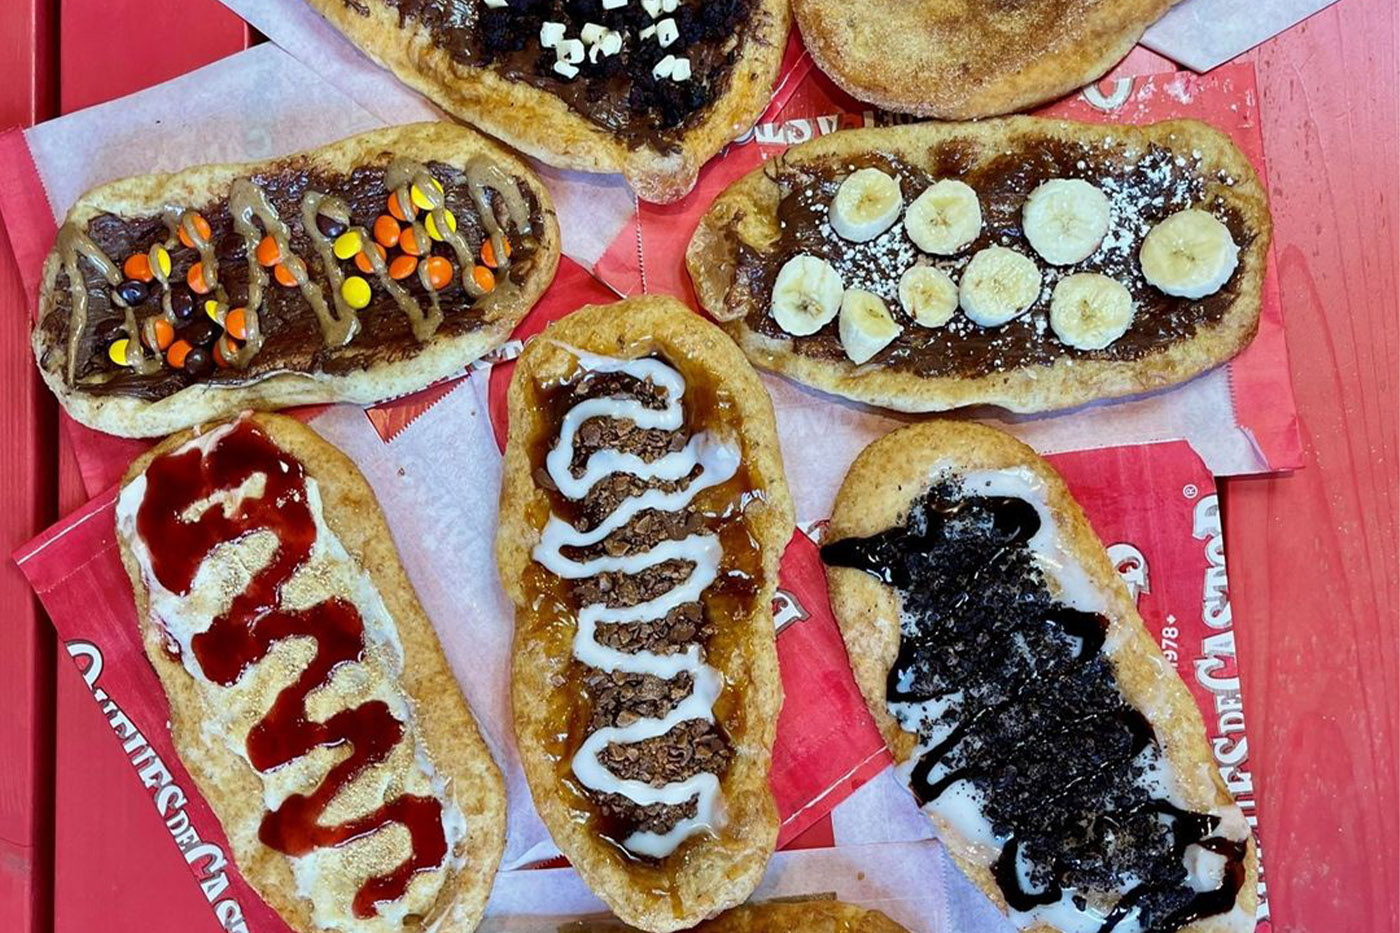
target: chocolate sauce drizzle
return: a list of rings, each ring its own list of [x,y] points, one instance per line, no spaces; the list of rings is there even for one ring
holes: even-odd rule
[[[394,870],[365,880],[353,899],[355,917],[375,917],[378,903],[403,897],[415,874],[441,866],[448,851],[439,799],[406,794],[390,797],[376,809],[338,825],[325,825],[320,818],[345,788],[365,770],[387,759],[404,736],[404,725],[381,699],[339,711],[322,722],[308,717],[306,697],[330,681],[339,665],[360,660],[366,648],[364,622],[354,604],[335,596],[296,612],[281,608],[281,588],[309,558],[318,532],[308,504],[304,467],[248,421],[242,421],[206,452],[196,448],[157,457],[146,470],[147,490],[137,514],[137,531],[148,544],[153,575],[171,593],[188,594],[200,567],[215,548],[265,529],[275,533],[279,543],[272,559],[191,644],[200,669],[214,683],[230,687],[283,640],[310,637],[317,652],[298,678],[282,690],[246,739],[248,760],[259,772],[269,772],[309,754],[315,748],[349,745],[350,751],[309,794],[295,793],[263,817],[258,836],[265,845],[291,856],[305,855],[317,848],[340,846],[396,822],[410,833],[411,855]],[[215,504],[188,521],[187,512],[212,494],[237,488],[259,472],[266,476],[264,496],[245,499],[231,515]]]
[[[1010,908],[1023,912],[1059,901],[1068,890],[1080,907],[1088,904],[1077,892],[1111,893],[1138,879],[1115,903],[1098,930],[1111,933],[1133,914],[1143,930],[1163,933],[1232,908],[1244,879],[1246,843],[1218,837],[1219,817],[1186,811],[1157,796],[1142,781],[1141,752],[1156,745],[1151,723],[1124,699],[1103,648],[1108,619],[1061,604],[1051,596],[1028,543],[1040,529],[1041,519],[1033,504],[1016,497],[964,495],[953,482],[943,482],[914,504],[904,524],[865,538],[845,538],[822,547],[825,563],[864,571],[899,591],[902,607],[902,634],[898,655],[887,676],[887,703],[920,703],[962,693],[961,701],[939,721],[900,724],[926,738],[931,724],[951,728],[914,763],[909,784],[921,806],[936,800],[956,781],[970,781],[982,794],[984,814],[1005,844],[991,870]],[[1193,844],[1226,858],[1221,887],[1200,893],[1189,886],[1183,858]],[[1025,885],[1017,860],[1029,866]]]

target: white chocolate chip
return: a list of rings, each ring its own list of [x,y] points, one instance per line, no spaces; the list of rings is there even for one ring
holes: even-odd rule
[[[582,28],[580,34],[580,38],[585,44],[592,45],[597,43],[607,34],[608,30],[603,26],[599,24],[590,22],[585,24]]]
[[[572,64],[576,64],[583,61],[585,54],[584,43],[578,39],[567,39],[559,42],[556,48],[557,55],[560,60]]]
[[[658,17],[662,10],[662,0],[641,0],[641,4],[645,11],[654,19]]]
[[[484,0],[485,4],[488,8],[504,8],[508,6],[508,0]]]
[[[547,21],[541,24],[540,35],[540,45],[545,48],[554,48],[563,38],[567,29],[564,23]]]
[[[663,48],[667,48],[679,38],[679,31],[676,22],[673,18],[667,18],[656,23],[656,34],[659,45]]]
[[[621,33],[616,31],[610,31],[604,38],[601,43],[602,55],[607,56],[617,55],[621,50],[623,43],[623,38]]]
[[[676,60],[674,56],[668,54],[661,59],[654,67],[653,72],[654,79],[659,80],[666,78],[671,77]]]
[[[661,0],[661,7],[664,12],[673,12],[677,10],[678,6],[678,0]]]
[[[650,39],[657,31],[657,26],[651,25],[640,31],[639,36],[642,40]]]
[[[672,80],[682,82],[690,79],[691,75],[691,64],[689,59],[684,57],[680,57],[675,59],[671,75]]]
[[[577,76],[579,69],[574,65],[562,60],[558,60],[554,65],[553,70],[569,80]]]
[[[603,9],[615,9],[627,6],[628,0],[603,0],[602,5]]]

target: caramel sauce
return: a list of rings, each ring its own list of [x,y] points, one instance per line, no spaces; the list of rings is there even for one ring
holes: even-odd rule
[[[282,587],[309,558],[318,532],[308,504],[304,467],[249,421],[241,421],[206,454],[197,448],[158,456],[146,469],[147,488],[137,515],[137,531],[149,547],[152,572],[161,585],[175,594],[188,594],[200,567],[216,547],[264,530],[274,532],[279,544],[271,560],[191,644],[201,671],[213,682],[229,688],[284,640],[301,637],[315,641],[316,653],[299,677],[279,693],[269,710],[247,735],[248,761],[260,772],[269,772],[309,754],[316,748],[349,745],[350,754],[333,767],[311,794],[294,793],[262,819],[258,836],[266,846],[290,856],[303,856],[318,848],[340,846],[394,823],[408,829],[412,854],[391,872],[367,879],[354,896],[353,911],[361,919],[377,915],[376,903],[400,898],[416,874],[440,866],[447,852],[440,800],[403,793],[360,817],[329,827],[320,818],[345,787],[366,769],[385,760],[404,736],[404,725],[382,700],[368,701],[318,722],[307,717],[307,696],[330,681],[337,666],[362,659],[366,648],[364,622],[355,606],[335,596],[296,612],[280,608]],[[187,511],[216,492],[238,488],[257,472],[267,477],[265,495],[244,501],[231,516],[216,504],[189,521]]]
[[[566,789],[571,816],[611,844],[610,851],[642,885],[661,895],[674,896],[674,878],[682,870],[691,848],[704,837],[692,837],[662,860],[640,858],[620,845],[632,828],[623,820],[606,817],[572,772],[572,758],[593,730],[594,700],[584,682],[590,669],[572,656],[580,604],[573,592],[574,583],[557,577],[533,561],[525,571],[526,608],[517,613],[517,639],[539,646],[552,663],[556,686],[546,699],[545,721],[560,724],[559,730],[546,738],[544,749],[559,785]],[[705,515],[707,529],[720,537],[723,553],[718,576],[700,599],[715,632],[703,645],[707,663],[721,672],[724,687],[714,705],[715,724],[726,740],[745,733],[749,724],[742,696],[751,679],[745,646],[749,634],[747,625],[764,582],[762,551],[744,515],[744,506],[763,494],[756,484],[741,450],[741,465],[732,479],[697,493],[686,511]],[[732,399],[709,373],[671,358],[662,359],[686,378],[683,432],[687,437],[706,431],[742,444],[738,408]],[[544,471],[546,457],[557,441],[563,418],[577,400],[571,393],[577,379],[542,385],[529,381],[526,386],[529,409],[543,413],[537,431],[527,440],[532,474],[538,477]],[[552,489],[542,488],[548,506],[535,509],[529,517],[536,528],[544,526],[550,512],[574,524],[582,520],[581,505]]]

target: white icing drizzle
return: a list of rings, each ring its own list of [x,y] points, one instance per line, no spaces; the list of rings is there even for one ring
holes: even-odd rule
[[[624,501],[594,530],[583,532],[554,514],[550,516],[532,557],[559,577],[576,581],[611,571],[634,575],[667,561],[682,560],[694,565],[688,577],[666,593],[636,606],[614,608],[598,603],[581,608],[572,652],[582,663],[605,671],[647,674],[668,680],[686,672],[694,683],[690,695],[664,717],[638,719],[623,727],[608,727],[591,734],[572,759],[573,773],[586,788],[601,793],[620,795],[643,807],[655,804],[679,805],[696,799],[696,816],[679,820],[666,834],[638,830],[621,842],[634,854],[657,858],[668,855],[690,836],[715,829],[723,821],[719,779],[708,771],[658,787],[642,781],[618,779],[601,762],[599,756],[611,744],[632,744],[667,734],[680,723],[695,720],[713,721],[713,706],[722,689],[722,676],[704,661],[699,644],[669,655],[645,651],[626,653],[601,644],[595,639],[598,624],[627,624],[662,620],[674,609],[698,600],[717,577],[723,552],[717,535],[703,533],[661,542],[645,552],[620,557],[604,556],[581,561],[564,556],[562,549],[596,545],[644,510],[677,511],[686,507],[700,491],[727,481],[738,471],[739,453],[734,446],[704,433],[693,436],[684,448],[648,462],[637,456],[610,449],[592,452],[580,477],[571,472],[577,434],[584,422],[599,417],[630,420],[640,429],[678,430],[683,426],[685,381],[680,373],[656,359],[625,360],[589,354],[569,347],[583,369],[594,373],[622,373],[666,391],[666,407],[654,410],[631,398],[599,397],[584,400],[565,413],[558,443],[545,459],[548,474],[563,496],[572,500],[583,499],[597,482],[614,473],[673,482],[684,479],[699,465],[700,471],[684,488],[672,491],[653,489]]]

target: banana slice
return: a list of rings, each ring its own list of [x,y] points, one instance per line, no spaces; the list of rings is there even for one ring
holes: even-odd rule
[[[1126,287],[1110,277],[1095,273],[1081,273],[1066,276],[1054,288],[1050,310],[1050,325],[1057,337],[1066,345],[1083,350],[1096,350],[1105,348],[1123,336],[1133,322],[1134,310],[1132,298]]]
[[[919,325],[931,328],[943,326],[951,319],[957,310],[959,299],[957,286],[946,272],[933,266],[917,265],[907,269],[900,280],[898,295],[901,306]]]
[[[911,204],[905,216],[905,229],[910,239],[920,250],[933,255],[953,255],[963,250],[977,238],[982,229],[982,213],[976,192],[964,182],[946,178],[931,185]]]
[[[850,359],[857,364],[863,364],[875,356],[902,332],[902,327],[894,320],[885,303],[878,295],[861,289],[853,288],[845,290],[840,306],[839,334],[844,349]]]
[[[879,169],[864,168],[854,172],[843,181],[830,205],[829,218],[833,230],[844,239],[855,242],[865,242],[880,236],[893,225],[903,208],[904,203],[898,180]]]
[[[1046,181],[1033,190],[1023,208],[1023,231],[1032,248],[1049,263],[1056,265],[1069,265],[1083,261],[1097,250],[1108,230],[1110,221],[1110,206],[1107,198],[1100,189],[1083,180],[1058,178]]]
[[[1225,225],[1207,211],[1188,209],[1174,214],[1157,224],[1145,237],[1139,252],[1140,266],[1145,279],[1165,294],[1191,299],[1199,299],[1218,291],[1230,279],[1238,265],[1239,248]]]
[[[1041,272],[1034,261],[1020,252],[1001,246],[983,248],[972,257],[962,274],[959,290],[959,304],[972,321],[986,327],[1000,326],[1022,314],[1035,302],[1040,293],[1042,281]]]
[[[785,331],[796,336],[806,336],[816,333],[836,316],[841,306],[844,285],[840,275],[830,263],[818,257],[802,254],[792,258],[781,268],[776,278],[772,293],[771,313],[777,324]]]

